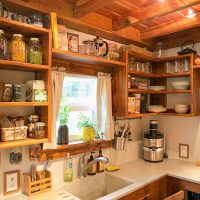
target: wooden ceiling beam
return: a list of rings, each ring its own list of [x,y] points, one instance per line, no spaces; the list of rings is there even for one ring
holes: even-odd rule
[[[97,10],[102,8],[109,4],[114,2],[115,1],[117,0],[80,0],[75,4],[74,13],[74,17],[79,18],[81,18],[89,14],[90,13],[97,11]]]
[[[121,29],[125,28],[129,26],[133,26],[139,24],[139,23],[143,23],[145,21],[151,20],[168,15],[175,12],[191,7],[196,5],[200,4],[200,0],[197,0],[191,3],[188,3],[182,6],[176,7],[172,9],[168,9],[163,12],[163,11],[158,10],[158,12],[151,12],[148,17],[146,17],[143,19],[138,19],[134,17],[130,16],[128,16],[120,18],[117,19],[117,18],[113,20],[113,30],[116,31],[120,30]]]
[[[185,30],[190,29],[196,27],[200,25],[200,16],[198,16],[191,19],[185,18],[183,18],[183,19],[173,23],[163,26],[159,28],[154,29],[147,31],[145,31],[145,28],[140,34],[141,40],[147,40],[158,37],[169,34],[174,33]]]

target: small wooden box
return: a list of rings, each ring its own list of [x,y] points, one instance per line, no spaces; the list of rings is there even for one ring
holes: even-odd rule
[[[31,196],[45,192],[46,192],[52,189],[52,183],[51,176],[51,172],[46,170],[45,173],[45,178],[41,178],[42,176],[40,175],[44,172],[42,171],[37,171],[36,173],[37,181],[31,182],[31,178],[30,174],[24,174],[24,194],[28,196]]]

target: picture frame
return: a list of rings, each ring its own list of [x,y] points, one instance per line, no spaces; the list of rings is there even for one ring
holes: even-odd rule
[[[189,145],[187,144],[179,144],[179,157],[182,158],[189,158]]]
[[[14,171],[4,172],[4,195],[6,195],[16,192],[20,190],[20,170],[16,170]]]

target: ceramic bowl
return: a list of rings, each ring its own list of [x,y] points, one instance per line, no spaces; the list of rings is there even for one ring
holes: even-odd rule
[[[179,114],[184,114],[188,112],[189,108],[175,108],[175,112]]]

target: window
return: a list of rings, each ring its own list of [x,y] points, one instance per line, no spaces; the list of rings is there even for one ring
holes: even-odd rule
[[[95,119],[96,101],[97,77],[74,75],[66,75],[64,79],[62,94],[61,102],[60,106],[63,106],[68,105],[70,108],[68,124],[69,134],[69,140],[71,141],[80,140],[81,138],[81,132],[78,128],[77,125],[78,121],[78,117],[81,113],[86,116],[90,118],[94,123]],[[59,126],[59,118],[58,116],[57,125],[57,129]]]

